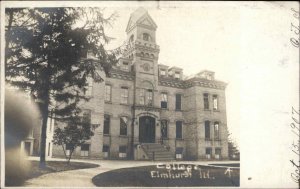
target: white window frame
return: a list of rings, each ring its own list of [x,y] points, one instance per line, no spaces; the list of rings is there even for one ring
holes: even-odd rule
[[[213,110],[218,110],[218,95],[213,95]]]
[[[105,101],[107,102],[111,102],[111,96],[112,86],[108,84],[106,84],[105,87]]]
[[[121,90],[121,103],[124,104],[128,104],[129,91],[127,87],[122,87]]]

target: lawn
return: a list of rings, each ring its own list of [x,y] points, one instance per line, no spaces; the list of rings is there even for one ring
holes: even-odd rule
[[[22,186],[26,180],[38,177],[45,174],[56,172],[66,171],[71,170],[82,169],[99,167],[100,166],[96,164],[77,162],[70,162],[70,164],[68,164],[64,161],[47,161],[46,164],[46,168],[44,169],[40,169],[39,166],[39,161],[29,161],[30,166],[29,170],[25,176],[21,176],[17,174],[14,178],[7,177],[6,184],[6,186]]]
[[[71,170],[82,169],[99,167],[99,165],[95,164],[79,162],[70,162],[70,164],[65,163],[67,162],[61,161],[49,161],[45,164],[47,164],[47,167],[44,169],[39,169],[39,161],[31,161],[31,169],[28,175],[27,174],[27,179],[35,178],[44,174],[55,172],[58,172]]]
[[[183,170],[179,170],[173,167],[165,168],[154,166],[144,166],[140,167],[126,168],[114,170],[99,174],[92,179],[93,183],[97,186],[102,187],[184,187],[207,186],[234,186],[238,187],[239,185],[240,175],[239,177],[240,172],[239,168],[231,169],[230,175],[225,173],[228,168],[223,168],[208,166],[197,165],[197,169],[195,169],[195,164],[193,164],[189,172],[185,171],[188,169]],[[185,164],[186,167],[191,164]]]

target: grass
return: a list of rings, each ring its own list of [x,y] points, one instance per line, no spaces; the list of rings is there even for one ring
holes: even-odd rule
[[[240,173],[239,169],[232,169],[231,177],[224,174],[227,168],[223,168],[207,166],[198,166],[198,168],[201,168],[202,173],[206,173],[206,178],[201,177],[199,170],[192,170],[191,177],[171,178],[162,177],[158,178],[156,172],[157,170],[161,174],[168,173],[167,169],[159,169],[155,166],[144,166],[140,167],[126,168],[114,170],[99,174],[92,179],[94,184],[99,187],[184,187],[207,186],[236,186],[236,187],[240,185]],[[171,174],[177,175],[185,172],[182,170],[171,170]],[[151,177],[151,171],[155,172],[155,178]],[[209,171],[209,178],[207,178],[207,174]]]
[[[240,163],[231,163],[229,164],[208,164],[211,165],[219,166],[230,167],[240,167]]]
[[[68,164],[64,161],[50,161],[46,162],[46,168],[44,169],[40,169],[39,166],[39,161],[31,161],[31,169],[28,174],[26,178],[27,179],[35,178],[48,173],[58,172],[71,170],[82,169],[99,167],[99,165],[95,164],[79,162],[70,162],[70,164]]]

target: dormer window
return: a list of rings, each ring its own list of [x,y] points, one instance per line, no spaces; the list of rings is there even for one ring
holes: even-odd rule
[[[130,43],[132,43],[134,39],[134,35],[131,35],[130,39],[129,40]]]
[[[122,69],[128,71],[128,67],[129,63],[127,62],[123,62],[122,67]]]
[[[212,80],[212,75],[211,74],[207,74],[206,79],[208,80]]]
[[[146,33],[143,33],[143,40],[145,41],[149,41],[150,39],[150,35]]]
[[[162,69],[160,71],[160,75],[162,76],[166,76],[166,70]]]
[[[180,79],[180,72],[175,72],[175,79]]]

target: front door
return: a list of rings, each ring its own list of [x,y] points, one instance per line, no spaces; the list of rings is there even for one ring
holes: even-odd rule
[[[155,118],[148,116],[144,116],[139,118],[139,141],[142,143],[154,143],[155,141]]]

